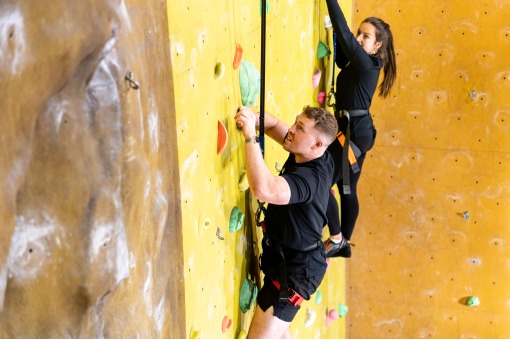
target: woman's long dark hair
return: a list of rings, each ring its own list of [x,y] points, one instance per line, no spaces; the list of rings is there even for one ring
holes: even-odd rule
[[[385,98],[389,95],[396,79],[396,58],[394,49],[392,33],[388,24],[381,19],[374,17],[368,17],[363,22],[372,24],[376,29],[376,41],[383,43],[377,52],[383,62],[384,77],[382,82],[379,87],[379,96]]]

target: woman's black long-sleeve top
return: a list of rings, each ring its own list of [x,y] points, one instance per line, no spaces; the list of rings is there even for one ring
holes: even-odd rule
[[[328,9],[335,33],[337,43],[335,61],[337,65],[341,70],[337,76],[336,103],[337,110],[364,109],[368,110],[377,87],[380,71],[383,65],[381,59],[376,55],[369,55],[357,41],[355,37],[349,28],[344,15],[337,1],[338,0],[326,0]]]

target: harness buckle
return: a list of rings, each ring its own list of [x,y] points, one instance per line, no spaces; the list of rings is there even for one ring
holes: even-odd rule
[[[295,289],[288,288],[288,293],[286,297],[279,297],[279,300],[288,300],[295,306],[300,306],[304,299],[301,295],[294,290]],[[280,283],[272,278],[273,285],[279,290],[280,290]]]
[[[298,294],[295,290],[291,289],[289,289],[289,294],[290,292],[288,299],[294,306],[300,306],[304,299],[301,295]]]

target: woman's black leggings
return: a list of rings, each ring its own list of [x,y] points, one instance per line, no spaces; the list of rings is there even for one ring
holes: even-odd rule
[[[359,212],[359,204],[357,194],[357,184],[361,174],[362,168],[366,154],[373,146],[375,138],[375,132],[374,135],[355,138],[351,138],[352,142],[360,149],[361,154],[357,159],[360,171],[354,174],[351,167],[349,172],[350,178],[350,184],[351,194],[344,194],[342,189],[343,183],[341,176],[341,170],[336,172],[340,178],[333,178],[336,182],[340,196],[340,202],[341,214],[339,214],[339,210],[337,202],[332,192],[330,192],[326,214],[327,216],[330,235],[338,235],[340,232],[345,239],[350,240],[352,235]],[[334,141],[339,145],[333,145],[329,152],[338,154],[339,147],[341,156],[341,146],[338,141]],[[333,157],[336,161],[335,168],[342,165],[338,163],[338,157]]]

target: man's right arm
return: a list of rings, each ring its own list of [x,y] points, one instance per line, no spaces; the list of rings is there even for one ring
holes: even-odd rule
[[[256,198],[264,202],[281,205],[286,204],[290,201],[291,192],[290,187],[286,180],[280,176],[273,176],[264,161],[259,144],[249,140],[256,135],[256,125],[259,119],[258,115],[248,108],[241,108],[235,116],[236,124],[242,127],[243,135],[245,139],[246,163],[246,172],[251,191]],[[275,129],[279,130],[278,125],[274,124],[269,130]]]
[[[265,111],[264,118],[264,134],[267,135],[281,145],[282,145],[289,129],[289,125],[270,114]],[[238,111],[245,110],[260,117],[260,115],[254,112],[248,107],[241,106]],[[259,129],[260,127],[260,119],[256,122],[256,128]]]

